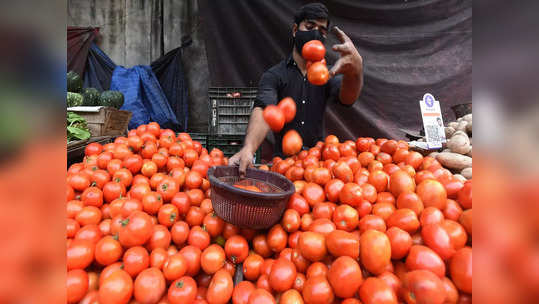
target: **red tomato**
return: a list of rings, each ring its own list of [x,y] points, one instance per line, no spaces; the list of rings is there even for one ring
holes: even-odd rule
[[[223,304],[228,303],[232,296],[233,290],[233,283],[231,275],[225,270],[223,269],[216,272],[213,277],[208,288],[206,296],[208,303]]]
[[[426,270],[414,270],[406,274],[402,284],[404,300],[408,303],[422,303],[443,304],[446,297],[446,295],[443,284],[441,279],[431,272]]]
[[[330,284],[327,280],[325,276],[313,276],[315,277],[308,278],[304,285],[302,293],[304,299],[306,303],[332,303],[335,297],[334,293]]]
[[[409,253],[406,259],[406,267],[410,270],[419,270],[421,269],[430,271],[442,278],[445,277],[446,267],[443,261],[438,254],[429,248],[425,246],[419,245],[413,245],[410,249]]]
[[[319,261],[323,259],[327,253],[327,249],[324,235],[320,233],[307,231],[302,233],[299,238],[298,243],[298,247],[302,255],[306,258],[311,261]]]
[[[168,301],[172,304],[194,303],[197,293],[197,286],[196,282],[192,277],[188,276],[184,276],[171,283],[168,292]]]
[[[288,156],[291,156],[296,154],[300,152],[303,146],[303,141],[301,137],[297,131],[293,130],[289,130],[283,137],[282,142],[282,149],[284,154]]]
[[[162,297],[165,292],[166,286],[165,278],[160,270],[156,268],[149,268],[142,271],[136,278],[134,285],[134,297],[138,302],[143,303],[157,303]]]
[[[121,269],[118,269],[113,272],[105,279],[101,282],[98,293],[99,297],[99,303],[108,304],[116,304],[120,303],[123,304],[127,304],[131,298],[133,293],[133,283],[132,279],[127,272]]]
[[[363,281],[362,273],[359,265],[353,258],[346,256],[341,256],[334,261],[329,269],[327,277],[329,282],[331,285],[336,296],[343,298],[346,298],[354,296]]]
[[[361,235],[360,242],[360,259],[364,267],[370,272],[374,274],[381,274],[391,262],[391,245],[388,236],[382,232],[375,230],[367,230]]]
[[[472,247],[464,247],[457,251],[454,255],[450,262],[449,267],[449,271],[452,279],[456,286],[460,291],[472,294]]]
[[[307,73],[307,77],[310,83],[314,85],[320,86],[326,84],[329,79],[329,71],[326,65],[321,62],[315,62],[308,68]]]
[[[447,260],[451,258],[455,253],[456,251],[450,236],[447,230],[445,230],[441,224],[430,224],[422,227],[421,231],[421,235],[423,240],[426,245],[437,253],[442,259]]]
[[[234,288],[232,296],[232,303],[235,304],[248,304],[249,298],[252,292],[256,289],[253,283],[252,283],[248,281],[243,281],[239,283],[234,287]]]
[[[396,294],[390,286],[383,280],[379,278],[373,277],[369,277],[364,281],[359,290],[359,297],[362,303],[367,304],[396,304],[398,303]]]
[[[295,279],[297,274],[295,264],[288,260],[283,258],[280,258],[275,261],[272,266],[269,277],[268,276],[270,287],[277,292],[282,292],[292,288]]]
[[[153,233],[152,229],[153,225],[151,219],[149,215],[143,212],[139,211],[134,211],[126,220],[122,221],[122,225],[119,232],[119,240],[121,244],[127,247],[135,246],[139,246],[145,244],[149,240]]]
[[[295,101],[291,98],[290,97],[286,97],[280,101],[277,106],[281,109],[285,116],[285,122],[287,123],[291,122],[294,118],[296,114],[296,105]]]
[[[225,252],[222,247],[216,244],[212,244],[203,251],[201,255],[201,266],[205,273],[212,274],[216,272],[223,267],[226,257]]]
[[[258,288],[254,290],[250,293],[249,298],[247,304],[275,304],[276,302],[273,296],[268,290],[261,288],[257,286]]]
[[[326,51],[324,46],[321,41],[317,40],[312,40],[306,43],[305,43],[301,51],[302,56],[305,60],[313,62],[321,61],[324,57]]]
[[[75,269],[67,272],[66,284],[67,286],[66,290],[67,300],[68,303],[78,303],[86,294],[88,290],[89,284],[88,274],[84,270],[80,269]]]
[[[263,117],[266,122],[270,128],[273,132],[280,132],[284,125],[285,121],[285,116],[282,109],[278,107],[275,105],[269,105],[264,109],[263,113]]]

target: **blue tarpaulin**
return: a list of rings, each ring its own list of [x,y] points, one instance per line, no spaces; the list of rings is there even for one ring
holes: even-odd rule
[[[124,104],[121,109],[131,111],[133,115],[129,123],[129,129],[133,129],[142,124],[146,124],[152,121],[157,122],[161,127],[166,128],[177,129],[179,124],[155,75],[149,66],[135,66],[131,68],[125,68],[121,66],[117,66],[114,70],[111,81],[110,89],[119,91],[124,94]]]

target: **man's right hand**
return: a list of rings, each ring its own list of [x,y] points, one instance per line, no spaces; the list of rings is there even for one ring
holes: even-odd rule
[[[253,162],[253,152],[249,149],[247,147],[243,147],[239,152],[232,156],[229,160],[229,165],[238,166],[239,166],[239,172],[242,179],[245,175],[247,166],[248,167],[254,167]]]

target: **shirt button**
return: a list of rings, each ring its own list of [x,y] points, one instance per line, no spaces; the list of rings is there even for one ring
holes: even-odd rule
[[[304,121],[301,121],[301,124],[304,125]]]
[[[305,104],[305,100],[303,100],[302,103]]]
[[[304,83],[306,80],[306,78],[304,78]]]

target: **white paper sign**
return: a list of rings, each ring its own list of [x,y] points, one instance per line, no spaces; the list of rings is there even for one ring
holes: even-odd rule
[[[435,149],[442,148],[442,143],[446,142],[444,127],[441,112],[439,101],[436,100],[432,94],[426,93],[423,97],[423,99],[419,101],[426,138],[426,141],[429,149]]]

